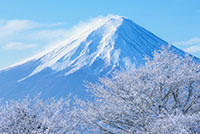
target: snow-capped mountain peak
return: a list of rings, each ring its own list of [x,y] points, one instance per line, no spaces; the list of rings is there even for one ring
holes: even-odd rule
[[[41,63],[33,72],[30,76],[35,74],[48,67],[50,67],[54,70],[60,71],[70,66],[74,68],[65,73],[69,74],[74,72],[86,65],[87,65],[91,66],[97,58],[103,59],[108,63],[106,64],[110,64],[111,56],[111,52],[114,48],[114,35],[118,27],[122,24],[123,18],[119,16],[110,16],[108,17],[103,17],[94,20],[88,24],[86,24],[84,29],[82,30],[84,31],[78,31],[71,37],[62,42],[62,45],[49,52],[40,58]],[[115,50],[115,57],[119,53],[118,49],[116,52]],[[117,62],[116,59],[115,62]]]
[[[106,17],[99,17],[83,25],[74,28],[73,33],[65,40],[61,42],[54,48],[47,51],[20,64],[18,64],[7,69],[0,71],[0,84],[0,92],[0,96],[9,97],[20,97],[29,94],[33,95],[42,92],[44,97],[59,96],[63,96],[69,93],[77,94],[79,96],[85,96],[83,81],[90,81],[95,82],[99,77],[111,75],[114,70],[118,70],[125,69],[143,64],[145,62],[144,57],[152,57],[153,51],[160,49],[161,46],[169,44],[127,18],[119,16],[111,15]],[[174,46],[173,49],[177,49]]]
[[[75,72],[81,68],[87,66],[92,66],[96,60],[102,60],[104,63],[104,67],[112,66],[110,71],[111,71],[122,62],[121,67],[126,68],[130,67],[134,59],[148,54],[152,55],[149,52],[150,47],[152,47],[151,49],[155,49],[154,46],[150,46],[150,41],[146,46],[138,45],[142,40],[143,36],[147,36],[150,40],[152,35],[148,35],[149,33],[139,26],[131,21],[123,17],[119,16],[115,16],[111,15],[113,16],[102,17],[92,20],[89,24],[85,24],[70,37],[64,41],[56,48],[47,53],[38,59],[42,62],[40,64],[27,78],[43,70],[48,67],[56,71],[60,71],[69,68],[65,73],[65,76]],[[160,40],[157,38],[155,38],[151,41],[159,46]],[[128,44],[127,45],[127,41],[132,42],[132,40],[139,46]],[[103,71],[102,67],[101,69],[96,69],[100,72]],[[147,52],[138,52],[141,51],[145,51],[146,48]],[[162,45],[166,44],[163,40]],[[129,51],[132,49],[134,51]]]

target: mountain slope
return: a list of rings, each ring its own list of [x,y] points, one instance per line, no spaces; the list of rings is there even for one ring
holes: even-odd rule
[[[28,94],[30,95],[34,95],[40,92],[42,93],[41,97],[53,97],[65,96],[70,93],[78,95],[80,97],[87,97],[83,84],[83,81],[90,81],[95,82],[100,76],[109,76],[114,70],[127,69],[134,65],[138,66],[144,63],[144,57],[152,57],[153,51],[157,50],[162,46],[168,45],[168,43],[159,38],[150,32],[141,27],[130,20],[119,16],[110,16],[106,17],[102,17],[94,20],[80,29],[80,30],[64,41],[60,43],[57,47],[43,54],[33,58],[23,63],[0,71],[0,96],[6,99],[22,97]],[[179,53],[183,54],[184,52],[172,46],[172,49],[176,50]]]

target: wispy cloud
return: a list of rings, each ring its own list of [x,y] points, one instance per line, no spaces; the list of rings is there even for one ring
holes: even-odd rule
[[[194,38],[184,41],[174,42],[173,44],[178,47],[189,53],[190,53],[198,57],[200,56],[200,38]]]
[[[60,39],[62,39],[68,35],[68,31],[65,29],[56,29],[52,30],[48,29],[49,30],[40,30],[32,33],[30,38],[37,39],[35,38],[39,39],[48,41],[48,40],[50,41],[55,40],[53,41]]]
[[[199,43],[200,45],[200,38],[192,38],[192,39],[185,41],[175,42],[172,44],[176,45],[180,45],[178,46],[183,45],[191,45]]]
[[[22,50],[26,49],[35,48],[39,45],[35,44],[27,44],[20,42],[11,42],[7,44],[2,47],[4,50]]]
[[[200,45],[194,45],[196,46],[192,46],[190,47],[185,49],[186,52],[193,53],[200,52]]]
[[[44,47],[44,46],[48,44],[52,44],[52,41],[56,41],[56,40],[64,38],[67,32],[67,30],[63,28],[62,27],[67,23],[57,22],[59,23],[45,24],[41,24],[41,23],[29,20],[0,20],[0,49],[7,50],[19,50],[31,48],[36,48],[36,46]],[[25,42],[29,42],[28,44]]]
[[[66,24],[67,23],[59,22],[58,23],[50,24],[45,26],[52,27],[61,26]]]
[[[17,33],[28,30],[38,27],[41,24],[36,23],[36,22],[28,20],[11,20],[9,21],[2,21],[0,25],[0,39],[4,38],[9,37]]]
[[[36,32],[40,32],[40,30],[48,29],[54,27],[56,27],[64,25],[66,23],[59,23],[61,22],[50,24],[41,24],[37,22],[29,20],[10,20],[6,21],[4,20],[0,20],[0,39],[3,39],[4,40],[8,38],[10,39],[14,36],[19,35],[24,33],[29,34],[33,33],[33,31]]]

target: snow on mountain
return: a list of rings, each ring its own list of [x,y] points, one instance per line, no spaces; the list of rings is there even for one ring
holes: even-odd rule
[[[21,97],[27,95],[34,95],[40,92],[42,93],[41,97],[56,97],[65,96],[70,93],[78,95],[80,97],[88,97],[82,82],[89,81],[95,82],[100,77],[105,76],[109,76],[114,70],[127,69],[134,65],[138,66],[144,63],[144,57],[152,57],[152,52],[159,49],[163,45],[167,45],[169,44],[145,29],[126,18],[119,16],[108,16],[95,19],[91,22],[83,26],[68,38],[60,43],[55,48],[28,60],[24,62],[0,71],[0,97],[8,99]],[[172,48],[178,52],[183,53],[182,51],[172,46]]]

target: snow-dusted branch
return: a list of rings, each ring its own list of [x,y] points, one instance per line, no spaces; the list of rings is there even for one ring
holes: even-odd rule
[[[1,103],[0,112],[0,133],[7,134],[64,134],[69,133],[71,134],[75,133],[79,133],[81,129],[80,123],[77,116],[77,109],[73,108],[68,99],[64,100],[65,99],[54,99],[42,100],[37,97],[36,97],[32,99],[28,97],[20,101],[10,101],[6,103]]]
[[[192,57],[188,55],[180,56],[171,51],[170,52],[170,46],[154,53],[154,59],[147,59],[145,66],[126,71],[120,73],[118,72],[111,78],[101,78],[98,84],[89,83],[88,86],[89,91],[94,95],[94,102],[89,102],[79,101],[80,105],[81,103],[83,117],[94,129],[108,133],[139,133],[150,132],[150,126],[159,120],[166,119],[173,116],[179,118],[181,114],[184,117],[191,119],[195,119],[200,111],[200,66],[199,61],[197,61]],[[187,129],[191,129],[189,124]]]
[[[1,103],[0,108],[0,133],[11,134],[65,134],[94,133],[123,134],[142,134],[193,134],[200,133],[200,63],[192,57],[188,55],[181,56],[176,54],[170,50],[170,46],[155,52],[153,59],[146,59],[146,64],[138,68],[134,68],[130,70],[121,72],[117,72],[110,78],[101,78],[97,84],[91,83],[87,84],[89,91],[94,97],[89,100],[84,100],[75,99],[70,102],[69,99],[56,99],[42,100],[36,97],[35,99],[26,98],[20,101],[10,101],[6,103]]]

